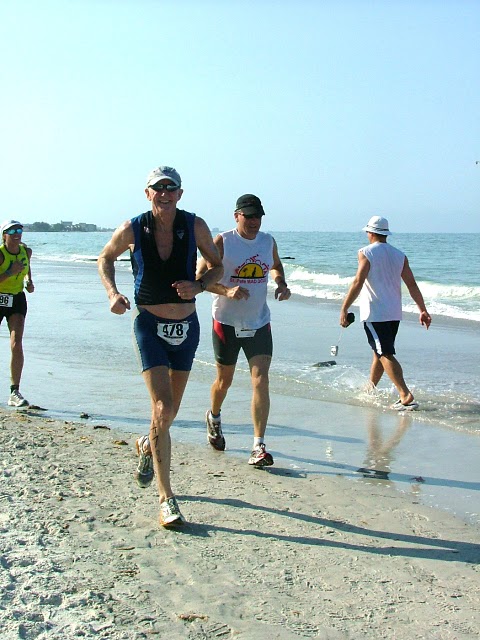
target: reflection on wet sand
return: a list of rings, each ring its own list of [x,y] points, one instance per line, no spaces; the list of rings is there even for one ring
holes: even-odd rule
[[[390,481],[389,475],[392,471],[391,466],[395,459],[392,453],[408,430],[412,423],[411,417],[406,415],[399,416],[398,425],[389,437],[385,437],[385,428],[382,433],[378,414],[372,412],[368,414],[367,420],[368,446],[364,462],[364,466],[358,469],[358,472],[362,474],[364,478],[377,480]]]

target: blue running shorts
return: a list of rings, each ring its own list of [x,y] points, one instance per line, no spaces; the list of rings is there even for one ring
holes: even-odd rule
[[[190,371],[199,342],[200,332],[198,317],[196,311],[183,320],[173,320],[158,317],[144,309],[137,307],[134,312],[133,327],[134,346],[140,363],[142,372],[157,366],[166,366],[173,370],[184,371]]]

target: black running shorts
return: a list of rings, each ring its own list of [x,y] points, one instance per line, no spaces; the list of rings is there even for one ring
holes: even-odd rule
[[[237,337],[234,326],[226,325],[214,320],[212,331],[212,338],[215,357],[217,363],[225,365],[235,365],[237,361],[239,352],[242,348],[248,361],[253,357],[259,355],[267,355],[271,357],[273,352],[273,344],[270,323],[256,330],[254,337]]]
[[[0,324],[4,318],[8,318],[14,314],[19,314],[26,317],[27,313],[27,302],[25,292],[21,292],[17,294],[13,294],[13,302],[12,307],[8,307],[0,306]],[[4,294],[7,295],[12,295],[10,294]]]
[[[364,327],[369,344],[378,356],[395,354],[395,340],[399,327],[400,321],[387,321],[385,322],[364,322]]]

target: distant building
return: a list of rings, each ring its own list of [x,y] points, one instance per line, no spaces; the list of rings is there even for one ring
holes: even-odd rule
[[[97,226],[95,224],[87,223],[80,222],[72,226],[73,230],[77,231],[92,232],[97,230]]]

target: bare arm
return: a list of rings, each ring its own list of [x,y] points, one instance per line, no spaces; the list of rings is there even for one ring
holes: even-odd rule
[[[203,219],[197,216],[195,219],[195,240],[202,257],[201,261],[203,265],[203,274],[199,278],[199,270],[197,267],[197,279],[193,281],[186,281],[186,280],[174,282],[172,286],[176,288],[179,296],[183,299],[190,299],[219,281],[223,275],[223,267],[222,260],[216,246],[213,241],[209,227]]]
[[[29,262],[29,267],[26,281],[26,285],[25,287],[28,293],[33,293],[35,288],[33,283],[31,269],[31,265],[32,249],[28,247],[25,247],[26,249],[27,254]]]
[[[250,295],[249,290],[245,287],[240,286],[228,287],[223,284],[217,282],[212,284],[208,285],[207,290],[212,293],[224,296],[231,299],[247,299]],[[197,267],[197,279],[202,278],[207,269],[207,262],[201,257]],[[215,246],[216,246],[220,256],[223,260],[224,252],[223,239],[221,235],[217,235],[214,241]]]
[[[370,267],[370,263],[363,253],[364,252],[358,251],[358,265],[357,272],[351,285],[343,301],[340,316],[340,325],[344,327],[350,326],[347,318],[348,310],[351,305],[357,298],[369,273]]]
[[[428,330],[432,320],[426,308],[422,293],[419,288],[408,262],[408,259],[405,257],[404,265],[401,276],[412,298],[416,304],[420,312],[419,321]]]
[[[271,276],[277,285],[275,292],[275,299],[281,301],[290,299],[291,293],[286,282],[284,268],[279,256],[276,242],[274,239],[273,244],[273,255],[274,263],[270,271]]]
[[[110,309],[113,313],[121,315],[130,308],[130,303],[127,297],[120,293],[116,287],[115,276],[115,260],[134,244],[134,239],[133,232],[130,221],[126,221],[115,231],[110,240],[105,246],[100,254],[97,262],[99,274],[108,296],[110,303]]]

